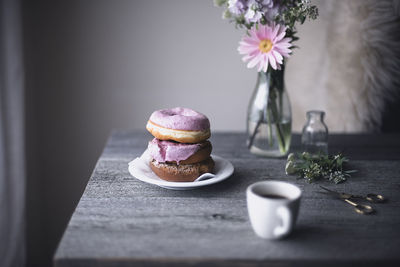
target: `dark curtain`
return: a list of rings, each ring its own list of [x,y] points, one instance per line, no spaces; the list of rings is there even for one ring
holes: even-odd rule
[[[24,77],[22,54],[21,30],[20,1],[16,0],[0,0],[0,266],[4,267],[17,266],[24,266],[25,262],[25,188],[24,111]]]

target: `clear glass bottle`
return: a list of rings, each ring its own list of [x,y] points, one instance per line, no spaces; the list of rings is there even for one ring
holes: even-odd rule
[[[328,129],[324,121],[325,112],[316,110],[312,110],[307,112],[307,121],[303,128],[301,141],[302,143],[302,150],[313,154],[322,153],[328,154]]]
[[[284,80],[284,64],[281,70],[276,70],[270,69],[266,72],[259,72],[256,86],[248,107],[247,128],[247,145],[251,153],[261,156],[268,157],[278,157],[285,156],[289,150],[291,139],[291,125],[292,121],[291,112],[291,108],[288,96],[285,89]]]

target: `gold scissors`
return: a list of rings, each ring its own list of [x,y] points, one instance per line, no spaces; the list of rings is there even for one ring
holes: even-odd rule
[[[355,211],[360,214],[371,214],[375,211],[370,205],[360,204],[353,201],[350,199],[363,199],[373,203],[381,203],[385,201],[385,199],[382,195],[374,194],[368,194],[365,196],[359,196],[346,193],[340,193],[329,189],[322,186],[320,186],[321,188],[325,190],[330,194],[337,198],[342,200],[351,205],[354,206]]]

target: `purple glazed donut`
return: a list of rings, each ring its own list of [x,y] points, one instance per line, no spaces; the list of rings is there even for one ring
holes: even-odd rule
[[[169,141],[161,140],[155,138],[149,142],[148,147],[149,152],[152,158],[158,162],[162,162],[175,163],[179,165],[191,164],[200,162],[206,159],[210,156],[212,149],[212,144],[208,141],[203,141],[199,143],[194,144],[190,144],[178,143],[173,141]]]
[[[152,113],[147,123],[146,128],[153,136],[160,140],[173,140],[182,143],[197,143],[207,139],[210,137],[210,123],[207,117],[204,115],[191,109],[186,108],[176,107],[177,108],[158,110]]]

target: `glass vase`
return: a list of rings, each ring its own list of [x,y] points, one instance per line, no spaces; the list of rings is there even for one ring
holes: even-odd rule
[[[258,72],[258,76],[254,92],[252,96],[248,107],[247,126],[247,145],[251,153],[259,156],[270,157],[281,157],[287,155],[290,146],[291,138],[291,131],[292,119],[290,102],[285,88],[284,79],[284,64],[281,70],[274,70],[269,68],[267,72]]]

